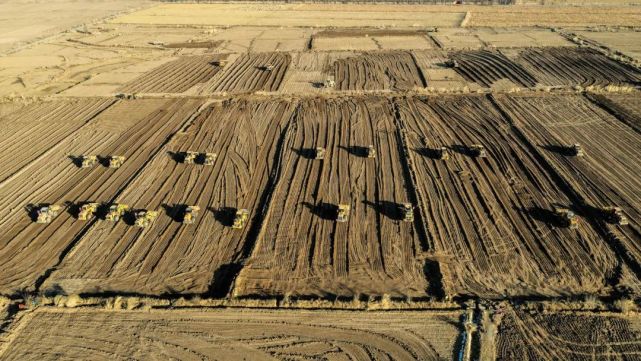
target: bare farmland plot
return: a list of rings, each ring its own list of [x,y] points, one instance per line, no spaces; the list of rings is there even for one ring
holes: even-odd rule
[[[252,53],[250,54],[243,54],[238,57],[235,62],[226,65],[224,70],[207,85],[203,91],[204,93],[219,92],[230,92],[237,93],[263,91],[268,91],[272,92],[278,90],[291,61],[291,55],[284,53]]]
[[[597,107],[581,96],[550,97],[499,97],[499,103],[513,119],[516,125],[571,189],[581,203],[576,206],[586,220],[591,220],[607,235],[611,244],[638,274],[641,269],[641,181],[638,176],[641,172],[641,165],[638,160],[641,143],[641,135],[603,110]],[[612,206],[620,206],[629,221],[629,225],[620,226],[607,220],[602,208]],[[580,144],[586,154],[582,157],[568,156],[564,150],[574,144]]]
[[[199,101],[152,99],[119,102],[109,108],[62,142],[44,158],[39,159],[30,167],[29,172],[23,172],[0,185],[0,294],[12,294],[21,290],[33,290],[38,279],[50,268],[59,262],[59,258],[80,232],[91,223],[75,220],[73,205],[68,205],[50,224],[37,224],[33,222],[27,209],[29,204],[35,203],[74,204],[87,201],[107,202],[112,200],[124,185],[128,183],[170,135],[177,131],[179,127],[197,107]],[[127,158],[120,169],[111,169],[100,165],[87,169],[81,169],[69,158],[85,154],[94,154],[102,156],[122,155]]]
[[[178,134],[150,163],[116,200],[120,203],[125,203],[136,209],[160,210],[161,215],[145,230],[123,222],[113,223],[100,222],[90,229],[47,282],[44,287],[61,288],[69,292],[94,292],[107,289],[120,292],[159,294],[178,292],[195,293],[206,293],[215,276],[222,277],[224,272],[232,272],[229,265],[239,261],[252,223],[261,213],[261,201],[274,170],[280,137],[293,113],[294,104],[280,101],[255,102],[232,101],[223,105],[211,105],[197,117],[185,133]],[[187,151],[217,153],[217,158],[213,166],[181,163],[178,153]],[[240,230],[230,228],[235,210],[246,207],[251,213],[247,226]],[[186,205],[197,205],[202,209],[194,225],[182,224],[181,213]]]
[[[332,295],[381,294],[425,296],[428,285],[422,263],[417,256],[425,247],[417,232],[415,222],[403,222],[399,206],[409,202],[408,183],[403,170],[403,160],[392,106],[387,100],[379,98],[356,99],[314,99],[303,102],[283,148],[287,155],[283,162],[283,175],[272,196],[268,212],[252,255],[236,281],[234,295]],[[352,207],[347,222],[336,222],[338,204],[347,204]],[[314,150],[317,146],[327,148],[324,160],[314,159]],[[376,158],[366,158],[365,151],[370,144],[376,151]]]
[[[406,90],[425,86],[423,77],[410,52],[377,52],[375,53],[368,53],[348,58],[338,60],[334,63],[336,87],[337,90],[381,90],[385,89]]]
[[[413,360],[434,361],[448,359],[457,352],[457,339],[461,331],[457,325],[460,312],[362,312],[278,310],[193,310],[109,311],[94,309],[53,309],[41,308],[22,319],[12,343],[7,345],[5,352],[0,352],[0,361],[35,359],[42,360],[81,359],[165,359],[198,360],[209,359],[235,361],[244,359],[256,361],[311,359],[380,361],[391,360],[406,361]]]
[[[518,86],[527,87],[532,87],[536,85],[537,81],[529,72],[520,65],[512,61],[497,51],[492,51],[482,50],[480,51],[468,51],[452,53],[451,56],[452,60],[458,63],[455,69],[459,74],[469,81],[475,82],[485,87],[491,87],[495,82],[505,79],[510,81]]]
[[[203,56],[197,56],[183,57],[171,62],[164,64],[157,68],[135,79],[120,89],[120,91],[130,93],[181,93],[186,91],[196,85],[208,81],[223,68],[214,64],[214,61],[223,59],[226,56],[216,55],[205,55]]]
[[[485,97],[469,97],[433,98],[411,98],[398,103],[401,122],[403,126],[419,199],[419,205],[434,258],[440,261],[446,293],[496,297],[503,295],[562,295],[600,292],[608,287],[607,280],[615,271],[619,261],[588,223],[581,222],[577,230],[555,226],[546,222],[546,214],[550,212],[554,204],[568,205],[570,201],[556,186],[546,168],[531,151],[509,128],[509,124]],[[487,153],[487,158],[473,158],[468,149],[473,144],[483,145]],[[435,151],[445,146],[450,155],[450,160],[439,160]]]
[[[628,65],[619,63],[592,49],[581,48],[558,47],[560,48],[531,48],[522,51],[515,61],[525,67],[541,84],[553,86],[588,86],[595,85],[600,86],[612,84],[617,85],[638,83],[641,79],[641,73],[637,70]]]
[[[633,94],[610,94],[604,95],[590,94],[589,96],[597,101],[601,105],[607,108],[611,112],[621,121],[639,133],[641,133],[641,107],[640,96],[637,92]]]

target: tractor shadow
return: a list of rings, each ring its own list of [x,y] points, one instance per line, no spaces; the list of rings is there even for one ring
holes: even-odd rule
[[[362,202],[367,206],[371,207],[378,213],[393,220],[399,221],[403,219],[403,215],[400,209],[400,204],[395,202],[387,201],[381,201],[373,202],[366,200]]]
[[[315,159],[316,153],[316,149],[314,148],[302,148],[298,149],[292,148],[293,151],[299,156],[308,159]]]
[[[182,223],[183,221],[185,211],[187,207],[186,205],[182,204],[172,204],[174,205],[166,204],[162,204],[161,206],[164,210],[166,215],[172,219],[172,221]]]
[[[343,146],[339,145],[339,148],[345,150],[350,154],[354,156],[360,157],[364,157],[363,158],[367,157],[368,148],[363,146]]]
[[[233,223],[237,209],[232,207],[221,207],[217,208],[211,207],[206,208],[213,213],[215,219],[225,227],[232,227]]]
[[[424,157],[430,158],[433,159],[439,159],[440,157],[440,148],[436,148],[422,147],[423,148],[418,148],[414,149],[415,152]],[[448,147],[445,148],[449,149]]]
[[[538,146],[546,150],[563,156],[574,156],[575,154],[573,148],[568,146],[556,145],[549,144],[547,145],[540,145]]]
[[[77,168],[81,168],[82,166],[83,157],[82,156],[78,156],[70,155],[68,157],[71,161]]]
[[[337,216],[338,210],[338,206],[334,204],[324,202],[320,202],[316,204],[314,204],[307,202],[302,202],[303,206],[310,210],[311,213],[318,217],[325,220],[335,220]]]
[[[525,209],[524,212],[535,220],[557,228],[563,228],[565,225],[563,221],[560,217],[555,214],[554,210],[543,208],[536,206]],[[554,206],[563,207],[571,210],[577,215],[582,215],[585,213],[579,211],[572,206],[567,206],[559,204],[554,204]]]

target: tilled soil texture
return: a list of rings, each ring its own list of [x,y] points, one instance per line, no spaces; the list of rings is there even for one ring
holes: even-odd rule
[[[367,53],[352,57],[337,60],[334,64],[335,90],[382,90],[386,89],[397,90],[410,90],[416,87],[425,87],[426,85],[421,72],[417,66],[411,53],[407,52],[377,52],[373,53]]]
[[[487,98],[478,96],[445,98],[412,98],[398,101],[399,113],[409,152],[409,159],[417,189],[420,211],[423,216],[433,258],[440,261],[446,295],[473,295],[490,298],[505,296],[569,295],[600,291],[607,287],[607,280],[615,271],[619,261],[598,234],[584,221],[576,231],[548,222],[553,204],[569,205],[570,201],[555,183],[544,163],[534,154],[529,144],[525,143],[511,130],[509,124]],[[485,147],[487,158],[476,158],[469,152],[472,144],[479,144]],[[451,157],[446,160],[438,159],[437,150],[444,146]]]
[[[211,49],[216,48],[224,42],[221,40],[211,40],[209,41],[199,41],[183,42],[171,43],[163,45],[163,47],[168,48],[178,48],[193,49],[202,48]]]
[[[602,86],[606,85],[637,84],[641,81],[641,72],[628,65],[617,62],[594,50],[586,48],[577,48],[561,47],[559,48],[529,48],[520,53],[516,61],[533,74],[541,84],[552,86]]]
[[[416,222],[403,222],[399,205],[411,202],[407,191],[411,186],[404,172],[404,159],[394,118],[394,110],[388,100],[380,98],[353,99],[315,99],[302,102],[293,126],[284,143],[283,175],[272,196],[267,217],[259,234],[254,252],[236,281],[235,295],[274,295],[289,294],[301,296],[342,296],[391,294],[396,295],[425,296],[428,287],[423,264],[417,256],[424,248],[425,241],[418,236]],[[338,204],[345,204],[351,207],[347,222],[337,222]],[[315,147],[325,147],[326,153],[323,160],[314,159]],[[367,158],[366,149],[371,144],[376,152],[376,158]]]
[[[604,243],[609,243],[628,263],[637,276],[641,275],[641,186],[639,157],[641,146],[641,135],[583,97],[576,95],[545,97],[502,96],[497,98],[500,105],[506,111],[523,134],[564,182],[577,200],[578,204],[570,204],[581,218],[580,223],[592,223],[606,236]],[[620,206],[630,225],[619,225],[609,220],[603,207]],[[568,147],[578,143],[583,149],[585,155],[580,157],[568,154]]]
[[[54,149],[97,114],[114,102],[110,99],[89,99],[58,100],[33,103],[9,114],[0,117],[0,165],[0,188],[5,183],[9,177],[16,177],[21,171],[26,171],[38,158],[56,150]]]
[[[143,75],[120,88],[120,92],[131,93],[181,93],[186,91],[198,84],[206,82],[220,71],[222,67],[214,64],[215,61],[223,59],[226,55],[206,55],[202,56],[191,56],[183,57],[165,64]]]
[[[556,360],[575,360],[579,361],[602,360],[641,360],[641,321],[638,316],[626,316],[619,314],[578,313],[533,313],[521,310],[509,310],[503,318],[496,341],[497,360],[551,361]]]
[[[120,101],[110,107],[60,143],[44,157],[37,159],[29,168],[28,172],[23,172],[0,185],[0,294],[12,294],[24,290],[33,290],[40,277],[44,276],[51,267],[55,266],[78,235],[91,225],[94,221],[85,222],[77,220],[75,203],[89,201],[110,202],[162,146],[166,139],[174,133],[197,108],[200,101],[182,100],[151,99],[149,100]],[[91,168],[80,169],[71,157],[90,154],[102,156],[122,155],[127,158],[120,169],[112,169],[101,164]],[[51,203],[65,206],[50,224],[38,224],[33,221],[34,213],[28,206],[36,203]]]
[[[125,221],[116,223],[98,222],[87,232],[45,284],[45,289],[63,289],[67,292],[97,292],[101,290],[140,294],[205,293],[213,281],[214,288],[238,271],[233,265],[241,256],[253,221],[259,218],[267,185],[275,181],[280,141],[295,108],[295,104],[279,101],[255,102],[243,100],[208,106],[190,125],[186,131],[175,136],[149,163],[137,177],[117,198],[117,202],[127,204],[136,209],[160,210],[160,216],[146,229],[136,227]],[[217,158],[212,166],[182,163],[181,153],[186,151],[217,153]],[[243,229],[231,229],[235,210],[244,208],[250,210],[250,219]],[[187,205],[197,205],[201,209],[194,225],[183,224],[183,212]]]
[[[641,133],[641,94],[635,93],[631,94],[590,94],[589,97],[605,108],[614,115],[621,121],[633,129],[638,133]]]
[[[485,87],[490,87],[499,80],[508,80],[518,86],[527,87],[532,87],[536,85],[537,81],[524,67],[512,61],[498,51],[479,50],[481,51],[464,51],[451,53],[450,56],[452,61],[456,62],[455,71],[469,81],[474,82]]]
[[[248,93],[250,92],[263,91],[273,92],[278,90],[283,80],[291,62],[291,55],[286,53],[252,53],[240,55],[235,62],[226,65],[223,71],[205,87],[204,93],[219,92]]]
[[[283,360],[365,360],[379,361],[396,360],[400,361],[413,360],[431,361],[450,359],[457,353],[460,312],[375,312],[307,311],[294,310],[282,311],[246,310],[190,310],[114,311],[83,309],[53,309],[41,308],[24,317],[16,328],[13,340],[0,355],[0,360],[113,359],[238,360],[266,361]]]

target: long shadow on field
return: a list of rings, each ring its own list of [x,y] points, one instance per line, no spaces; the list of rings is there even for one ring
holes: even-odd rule
[[[337,216],[338,209],[336,205],[324,202],[320,202],[316,204],[312,204],[308,202],[302,202],[302,205],[307,208],[315,215],[325,220],[335,220]]]
[[[372,202],[364,199],[363,203],[368,206],[374,209],[378,213],[382,214],[382,215],[391,219],[399,221],[403,219],[403,216],[400,210],[400,206],[398,203],[389,201],[382,201]]]
[[[167,204],[162,204],[162,208],[164,209],[166,215],[170,217],[174,222],[183,222],[183,217],[187,207],[187,205],[181,204],[175,204],[171,205]]]
[[[214,218],[224,226],[229,227],[232,226],[237,209],[232,207],[219,207],[221,208],[208,207],[209,210],[214,213]]]
[[[210,289],[208,290],[208,294],[216,298],[222,298],[227,296],[231,291],[236,275],[242,270],[243,264],[241,263],[229,263],[221,266],[214,272],[213,280],[210,285]]]
[[[563,156],[574,156],[575,152],[571,146],[555,145],[547,144],[549,145],[539,145],[539,147],[551,152],[556,153]]]
[[[83,157],[81,156],[76,156],[70,155],[68,157],[76,167],[81,168],[82,164]]]
[[[314,159],[316,154],[316,152],[315,148],[299,148],[301,149],[292,148],[293,151],[298,155],[304,158],[309,159]]]
[[[441,151],[440,148],[435,148],[423,147],[421,148],[417,148],[413,149],[415,152],[422,156],[433,159],[439,159],[441,155]]]
[[[547,224],[556,227],[560,227],[558,228],[564,227],[564,223],[562,219],[554,213],[554,211],[550,209],[546,209],[536,206],[535,207],[531,207],[525,210],[526,213],[536,220]],[[574,211],[573,207],[569,206],[565,207]],[[561,206],[560,204],[556,206]]]
[[[360,157],[367,157],[367,154],[368,148],[364,146],[343,146],[339,145],[339,148],[345,150],[352,155]]]

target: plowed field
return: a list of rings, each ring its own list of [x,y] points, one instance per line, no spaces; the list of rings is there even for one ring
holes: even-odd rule
[[[392,105],[385,99],[370,98],[366,101],[359,99],[308,100],[302,103],[292,128],[284,142],[283,178],[273,191],[268,213],[260,232],[254,252],[236,282],[235,295],[341,295],[350,296],[361,294],[425,295],[428,287],[423,264],[416,256],[423,250],[425,241],[417,234],[417,222],[402,222],[398,206],[411,200],[408,190],[411,186],[404,172],[404,162]],[[337,207],[340,202],[351,206],[350,218],[344,223],[336,222]],[[326,147],[325,160],[314,159],[314,147]],[[364,149],[372,144],[378,155],[374,159],[365,157]]]
[[[423,87],[426,85],[422,75],[413,58],[409,52],[398,52],[380,53],[368,53],[352,57],[337,60],[334,65],[334,73],[336,84],[336,89],[341,90],[380,90],[384,89],[405,90],[409,90],[415,87]]]
[[[636,93],[632,94],[619,94],[597,95],[589,95],[602,106],[608,109],[612,113],[621,121],[639,133],[641,133],[641,108],[640,95]]]
[[[237,93],[263,91],[274,91],[278,90],[291,61],[291,55],[284,53],[253,53],[240,55],[233,63],[226,65],[224,71],[211,82],[204,91],[205,93],[214,92],[233,92]]]
[[[459,63],[455,70],[468,81],[475,82],[485,87],[490,87],[496,82],[502,79],[506,79],[517,85],[525,87],[533,87],[537,81],[531,74],[520,65],[512,61],[497,51],[490,51],[483,50],[479,51],[468,51],[452,53],[449,57],[453,60]]]
[[[618,263],[617,259],[600,237],[587,223],[582,222],[576,231],[546,223],[546,216],[557,202],[566,206],[571,201],[556,185],[546,166],[510,128],[508,123],[485,97],[436,98],[411,99],[399,103],[399,111],[405,134],[419,199],[419,205],[434,256],[441,264],[444,285],[448,294],[471,294],[486,297],[497,297],[501,295],[559,295],[598,291],[607,286],[607,278],[613,274]],[[487,150],[487,158],[473,158],[468,152],[468,146],[481,143]],[[435,148],[446,147],[450,153],[450,160],[434,159]]]

